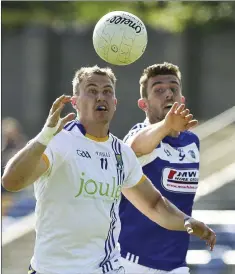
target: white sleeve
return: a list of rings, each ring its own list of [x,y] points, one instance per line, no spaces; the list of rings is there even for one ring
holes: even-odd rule
[[[138,157],[138,159],[142,167],[150,163],[157,158],[157,149],[154,149],[151,153]]]
[[[65,131],[62,131],[56,135],[51,141],[44,152],[43,157],[44,161],[46,161],[48,165],[48,168],[44,176],[52,176],[55,172],[65,160],[66,159],[66,155],[68,155],[68,151],[66,143],[68,144],[69,143],[65,138],[67,139],[67,135]]]
[[[146,125],[142,123],[139,123],[137,124],[133,127],[131,129],[128,133],[124,138],[123,141],[124,143],[128,143],[131,138],[136,134],[143,128],[147,126]]]
[[[128,133],[124,138],[123,141],[128,144],[132,137],[137,134],[140,130],[147,126],[146,124],[140,123],[138,124],[136,124]],[[138,157],[138,159],[142,167],[153,161],[157,156],[156,153],[158,151],[154,150],[151,153]]]
[[[129,146],[125,145],[124,150],[125,148],[124,155],[124,159],[125,175],[126,173],[124,184],[123,182],[123,187],[125,188],[129,188],[135,186],[135,185],[144,181],[146,177],[143,173],[142,168],[138,160],[133,151]]]

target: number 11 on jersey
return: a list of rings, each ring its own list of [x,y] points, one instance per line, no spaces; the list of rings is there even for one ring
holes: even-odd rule
[[[107,170],[108,164],[107,158],[100,158],[101,164],[101,168]]]

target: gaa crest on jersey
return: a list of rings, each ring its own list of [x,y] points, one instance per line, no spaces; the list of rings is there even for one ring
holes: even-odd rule
[[[199,174],[199,170],[197,169],[188,169],[172,168],[166,167],[168,168],[163,169],[162,176],[162,184],[164,188],[168,191],[182,193],[196,193],[197,188],[198,186]]]
[[[117,169],[123,169],[123,164],[122,155],[120,154],[115,154],[116,159],[117,163]]]
[[[194,150],[189,150],[188,152],[190,156],[194,159],[196,159],[196,156]]]

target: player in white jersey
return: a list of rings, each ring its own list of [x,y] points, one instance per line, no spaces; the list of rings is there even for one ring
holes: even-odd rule
[[[120,263],[120,254],[117,245],[120,229],[120,223],[118,212],[121,192],[144,214],[153,221],[168,229],[174,230],[187,231],[205,239],[212,248],[215,243],[215,236],[213,231],[204,224],[183,213],[166,200],[143,174],[142,169],[131,149],[121,141],[109,132],[109,125],[116,108],[115,85],[116,79],[111,69],[95,67],[81,68],[75,75],[73,82],[73,97],[63,95],[54,102],[42,131],[25,147],[10,160],[5,169],[2,180],[4,187],[11,191],[17,191],[29,185],[34,183],[35,195],[37,200],[36,211],[36,239],[34,253],[28,273],[47,274],[114,273],[124,273],[124,269]],[[72,103],[78,114],[79,120],[73,120],[75,114],[71,113],[60,119],[60,114],[63,107],[68,102]]]

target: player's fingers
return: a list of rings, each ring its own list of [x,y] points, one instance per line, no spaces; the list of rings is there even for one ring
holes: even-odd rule
[[[208,245],[210,246],[210,250],[212,251],[216,242],[216,235],[214,231],[209,228],[208,227],[207,236],[204,238],[206,238],[207,244]]]
[[[71,96],[61,95],[63,96],[58,97],[53,104],[50,111],[50,114],[53,114],[57,109],[60,105],[62,103],[66,103],[70,101],[71,100]]]
[[[70,113],[63,118],[61,120],[60,126],[55,134],[55,135],[63,129],[66,123],[74,119],[75,115],[75,113]]]
[[[62,95],[56,99],[52,105],[51,109],[50,110],[50,114],[53,114],[60,104],[63,99],[64,97],[65,99],[65,95]]]
[[[60,114],[65,105],[66,104],[62,103],[61,104],[55,111],[51,116],[51,120],[55,121],[59,120],[60,116]]]
[[[64,125],[68,122],[74,119],[76,115],[75,113],[70,113],[63,118],[62,119],[62,124]]]
[[[217,234],[213,233],[212,238],[210,242],[210,249],[212,252],[216,243],[216,235]]]
[[[213,245],[210,241],[207,241],[207,246],[209,246],[211,252],[212,250],[213,252],[214,247],[214,243]]]
[[[179,106],[178,102],[174,102],[174,103],[171,108],[169,112],[169,113],[173,113],[172,114],[176,112],[174,111],[176,111],[178,106]]]
[[[206,243],[210,248],[211,252],[212,251],[216,242],[216,235],[213,230],[212,230],[208,227],[205,225],[204,231],[201,237],[201,239],[206,241]]]
[[[190,111],[188,110],[190,109],[187,109],[183,110],[180,114],[181,116],[186,118],[187,119],[186,117],[188,116]]]
[[[193,229],[191,223],[188,221],[186,221],[184,227],[185,225],[186,230],[188,234],[192,234],[193,233]]]
[[[62,101],[62,103],[66,104],[67,103],[71,102],[71,96],[66,96]]]
[[[205,226],[205,228],[201,237],[199,237],[203,240],[207,240],[208,241],[210,237],[210,232]]]
[[[184,109],[185,108],[185,104],[180,104],[176,111],[175,112],[176,114],[180,114]]]
[[[211,239],[206,241],[206,245],[210,247],[210,251],[213,251],[216,241],[215,239]]]
[[[187,227],[186,230],[188,234],[193,234],[193,229],[191,227]]]
[[[191,120],[191,122],[190,120],[186,126],[186,130],[188,130],[194,127],[198,124],[198,120]]]
[[[188,114],[184,117],[186,119],[184,120],[188,122],[193,119],[193,114]]]

